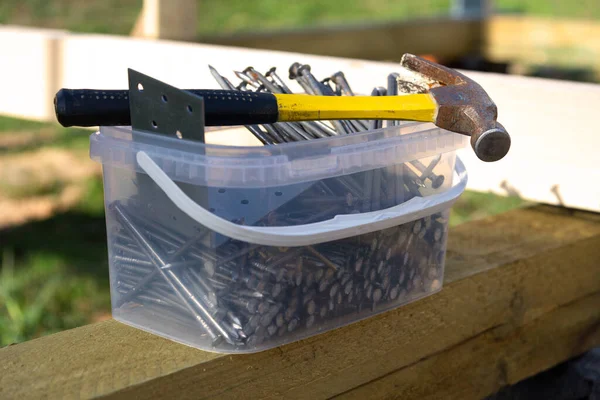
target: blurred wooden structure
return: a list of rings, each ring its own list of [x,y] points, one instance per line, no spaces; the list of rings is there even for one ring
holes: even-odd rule
[[[278,32],[233,34],[198,38],[201,42],[219,45],[294,52],[306,54],[385,61],[399,61],[402,55],[407,52],[422,55],[432,55],[439,60],[455,60],[464,56],[480,54],[483,48],[484,24],[482,19],[459,19],[448,17],[410,20],[380,24],[352,25],[340,27],[288,30]]]
[[[389,23],[295,30],[263,33],[245,33],[204,37],[199,38],[200,42],[221,45],[295,52],[309,54],[386,61],[398,61],[403,53],[424,54],[431,55],[442,62],[453,62],[468,57],[473,58],[482,57],[490,62],[573,68],[589,68],[597,72],[600,78],[600,21],[551,19],[526,16],[510,16],[494,15],[486,18],[466,18],[444,17],[393,22]]]
[[[186,41],[195,40],[197,35],[197,10],[198,0],[144,0],[142,9],[131,33],[131,36],[150,39],[161,39]]]
[[[600,344],[600,216],[592,213],[571,211],[548,206],[537,206],[462,225],[450,230],[445,283],[441,293],[354,324],[272,350],[250,355],[227,355],[204,352],[172,342],[113,321],[102,322],[0,349],[0,399],[50,398],[103,398],[120,399],[143,398],[232,398],[303,398],[318,399],[336,396],[349,399],[410,398],[478,399],[566,360]]]
[[[403,53],[429,55],[442,62],[451,62],[466,57],[482,56],[491,62],[590,68],[600,72],[600,22],[591,20],[567,20],[558,18],[544,18],[520,15],[492,14],[493,0],[454,0],[449,16],[434,16],[384,23],[353,24],[326,28],[309,28],[198,37],[198,0],[144,0],[142,9],[131,35],[139,38],[193,41],[219,45],[293,52],[308,54],[382,61],[398,61]]]
[[[569,68],[588,68],[594,70],[600,80],[600,21],[588,20],[575,20],[542,18],[526,16],[494,16],[487,21],[485,28],[485,42],[482,54],[491,61],[507,62],[519,64]]]

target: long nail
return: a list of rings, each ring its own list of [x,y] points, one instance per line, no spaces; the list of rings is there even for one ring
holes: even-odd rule
[[[151,245],[141,232],[132,222],[118,203],[114,202],[110,206],[114,211],[119,219],[128,230],[131,236],[135,238],[139,246],[147,252],[157,270],[174,291],[182,302],[194,316],[196,320],[213,340],[213,344],[219,343],[219,334],[229,343],[235,344],[230,335],[222,326],[217,323],[207,310],[185,286],[174,272],[169,269],[165,270],[163,269],[167,264],[164,259]],[[215,333],[207,321],[217,329],[219,333]]]

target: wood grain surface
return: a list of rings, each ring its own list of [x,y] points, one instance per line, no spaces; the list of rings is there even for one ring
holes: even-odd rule
[[[481,398],[507,384],[516,382],[600,344],[600,215],[545,206],[536,206],[461,225],[450,230],[447,260],[446,281],[441,292],[403,307],[333,331],[265,352],[247,355],[223,355],[196,350],[112,321],[91,325],[0,349],[0,398],[82,398],[103,397],[124,399],[139,398],[297,398],[316,399],[337,396],[352,398]]]

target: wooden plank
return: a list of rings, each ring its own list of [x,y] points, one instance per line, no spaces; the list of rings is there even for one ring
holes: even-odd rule
[[[484,27],[481,20],[473,19],[444,18],[419,19],[379,24],[357,25],[348,25],[336,27],[287,30],[272,32],[235,34],[219,36],[202,37],[198,39],[203,43],[259,49],[275,50],[317,55],[385,61],[399,61],[403,53],[423,54],[432,55],[441,60],[454,60],[469,54],[478,54],[482,45],[482,34]]]
[[[570,68],[581,67],[591,67],[600,71],[600,22],[592,20],[545,18],[526,16],[495,16],[490,19],[486,29],[486,41],[484,53],[490,60],[502,62],[516,62],[528,65],[534,64],[543,65],[556,65]]]
[[[448,385],[448,394],[489,393],[505,382],[514,382],[600,343],[600,215],[539,206],[465,224],[451,230],[449,237],[446,280],[443,290],[434,296],[339,329],[266,352],[247,355],[223,355],[195,350],[111,321],[92,325],[0,349],[0,398],[74,397],[145,398],[256,398],[265,397],[324,398],[351,391],[371,382],[384,398],[392,386],[406,384],[417,389],[406,392],[407,398],[420,394],[415,379],[425,372]],[[456,380],[479,375],[458,375],[450,361],[436,363],[437,357],[449,360],[455,357],[465,366],[477,366],[479,357],[489,357],[490,363],[507,372],[501,380],[496,369],[494,379],[472,379],[468,382]],[[496,357],[494,345],[506,349]],[[533,361],[529,366],[524,361],[531,357]],[[499,358],[505,363],[492,364]]]
[[[509,384],[514,384],[524,379],[585,351],[600,342],[600,327],[598,319],[598,306],[600,302],[600,292],[555,309],[530,323],[520,327],[508,330],[503,326],[491,328],[446,351],[439,353],[335,397],[341,399],[379,399],[398,398],[479,400]]]

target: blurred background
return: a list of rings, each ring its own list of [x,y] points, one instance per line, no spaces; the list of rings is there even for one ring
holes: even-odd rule
[[[134,0],[1,0],[0,5],[0,24],[86,33],[132,36],[144,39],[162,39],[278,50],[380,61],[397,61],[403,52],[412,52],[456,68],[597,83],[600,79],[600,2],[596,0],[346,0],[342,1],[302,0],[291,2],[271,0],[172,0],[179,10],[168,9],[167,2]],[[0,118],[0,347],[111,317],[101,168],[88,157],[89,130],[62,128],[48,118],[40,117],[36,121],[15,117],[14,113],[4,113]],[[450,224],[455,225],[530,204],[517,197],[467,191],[453,208]],[[167,21],[149,23],[152,11],[162,4]],[[26,66],[20,71],[10,73],[28,74]],[[50,76],[34,77],[45,82]]]

